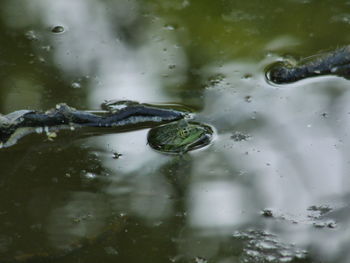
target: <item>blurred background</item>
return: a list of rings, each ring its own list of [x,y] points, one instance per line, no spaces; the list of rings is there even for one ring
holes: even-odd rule
[[[272,1],[200,0],[59,0],[2,0],[0,4],[0,113],[5,114],[22,109],[47,110],[62,102],[79,109],[96,110],[104,100],[133,100],[150,103],[178,103],[196,110],[196,119],[213,125],[217,136],[209,147],[180,156],[169,156],[153,151],[147,144],[147,129],[123,133],[112,133],[96,136],[82,136],[74,131],[60,132],[53,142],[43,135],[31,135],[20,140],[16,146],[0,150],[0,262],[186,262],[202,263],[309,262],[348,262],[350,239],[350,178],[350,140],[348,131],[350,127],[349,82],[345,78],[327,76],[314,78],[283,86],[272,85],[265,80],[265,69],[272,63],[287,57],[299,59],[347,45],[350,40],[350,0],[276,0]]]

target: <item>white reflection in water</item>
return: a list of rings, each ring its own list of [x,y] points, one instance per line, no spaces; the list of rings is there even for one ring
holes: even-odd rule
[[[249,200],[257,205],[258,210],[270,207],[282,212],[285,216],[300,223],[294,226],[293,231],[284,224],[279,230],[287,240],[301,244],[313,244],[319,235],[328,236],[321,230],[314,231],[313,226],[306,232],[304,223],[310,224],[306,210],[311,205],[324,205],[338,203],[342,203],[342,198],[349,193],[348,161],[349,149],[348,131],[350,127],[349,114],[350,110],[348,102],[350,97],[347,81],[340,78],[328,77],[313,79],[286,86],[272,88],[265,83],[264,78],[261,74],[264,65],[242,64],[227,64],[218,71],[226,76],[223,82],[207,90],[206,95],[207,107],[203,115],[217,127],[219,134],[219,138],[213,146],[225,162],[220,162],[238,178],[243,177],[250,185],[250,191],[257,193],[254,200]],[[344,240],[339,231],[331,236],[338,241],[339,246],[325,247],[321,250],[330,255],[335,255],[340,252],[339,243],[347,244],[348,238]],[[229,138],[236,130],[251,134],[252,139],[238,142]],[[241,77],[248,72],[254,76],[248,80]],[[248,103],[244,97],[251,95],[251,99]],[[209,75],[219,72],[209,69]],[[275,229],[280,221],[276,220],[274,225]],[[240,202],[245,202],[242,198],[235,198]],[[299,219],[300,214],[304,219],[302,223]],[[335,91],[342,95],[335,96]],[[240,176],[240,171],[245,171]]]
[[[53,54],[56,65],[64,71],[66,75],[74,75],[97,77],[99,86],[90,87],[89,99],[91,106],[96,107],[105,99],[129,99],[143,101],[163,101],[169,99],[163,92],[161,76],[168,73],[168,64],[177,65],[176,71],[181,72],[186,65],[185,57],[180,49],[174,48],[175,44],[170,37],[160,38],[161,42],[150,39],[142,39],[142,45],[132,47],[127,43],[120,39],[122,28],[127,28],[142,22],[135,19],[139,18],[138,5],[135,1],[121,1],[109,2],[108,5],[102,1],[68,0],[57,1],[35,0],[26,2],[29,23],[39,19],[48,28],[58,24],[66,27],[66,33],[52,36]],[[166,81],[183,81],[183,74],[174,74]],[[152,35],[152,30],[157,30],[158,24],[154,23],[148,35]],[[168,52],[159,52],[166,47]]]
[[[208,182],[203,182],[193,183],[191,186],[189,200],[189,223],[194,227],[227,229],[226,230],[243,223],[247,220],[244,210],[242,198],[245,196],[242,187],[233,184],[229,181],[210,181]]]

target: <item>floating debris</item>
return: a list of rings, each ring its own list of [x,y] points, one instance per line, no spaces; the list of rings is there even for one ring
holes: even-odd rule
[[[325,112],[320,115],[324,118],[327,118],[328,117],[328,113],[326,112]]]
[[[261,214],[265,217],[273,217],[273,211],[270,209],[265,209],[261,211]]]
[[[121,153],[115,152],[113,153],[113,157],[111,158],[115,159],[119,159],[122,155]]]
[[[330,206],[326,205],[322,205],[316,206],[317,205],[313,205],[309,207],[308,206],[307,210],[312,212],[315,214],[309,215],[309,217],[314,218],[318,218],[323,215],[332,211],[333,210]]]
[[[208,81],[210,86],[214,86],[219,84],[220,83],[225,79],[225,75],[221,74],[218,74],[214,75],[210,77],[209,77]]]
[[[305,250],[297,247],[293,244],[284,243],[279,240],[275,234],[269,233],[265,231],[255,230],[249,230],[247,231],[237,231],[233,234],[233,238],[237,240],[243,241],[243,252],[240,258],[240,262],[271,262],[275,263],[284,262],[294,262],[298,260],[305,260],[309,253]]]
[[[246,96],[244,97],[246,98],[244,98],[246,102],[250,103],[251,101],[252,103],[252,96],[248,95]]]
[[[251,136],[247,134],[242,133],[242,132],[237,131],[233,133],[230,138],[237,142],[240,141],[246,141],[251,138]]]

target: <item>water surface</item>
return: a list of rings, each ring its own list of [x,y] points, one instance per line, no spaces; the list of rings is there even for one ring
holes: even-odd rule
[[[101,1],[2,0],[1,4],[0,73],[0,111],[4,114],[21,109],[47,110],[62,102],[79,109],[99,109],[99,105],[106,99],[134,100],[151,103],[180,103],[196,110],[196,120],[206,122],[215,128],[216,138],[208,147],[180,156],[166,155],[153,151],[147,144],[147,129],[123,133],[113,133],[85,136],[83,132],[63,131],[52,141],[43,135],[29,135],[14,146],[0,151],[0,261],[25,259],[29,262],[128,262],[319,262],[346,262],[349,257],[349,151],[350,105],[349,80],[337,77],[318,77],[283,86],[272,85],[265,80],[265,69],[269,64],[288,56],[298,59],[349,44],[350,2],[343,0],[212,1],[187,0]]]

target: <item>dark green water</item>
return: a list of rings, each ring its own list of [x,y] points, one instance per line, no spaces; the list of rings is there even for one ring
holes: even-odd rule
[[[199,0],[118,1],[76,0],[3,0],[0,4],[0,112],[4,114],[21,109],[47,110],[62,102],[79,109],[97,109],[105,99],[133,100],[151,103],[179,103],[197,110],[196,120],[208,123],[216,129],[216,138],[210,146],[181,157],[163,155],[152,150],[146,143],[147,129],[131,132],[90,136],[74,131],[60,132],[52,142],[44,135],[29,135],[14,146],[0,151],[0,262],[19,262],[20,258],[27,262],[191,262],[198,263],[313,262],[345,263],[349,260],[350,230],[349,220],[350,184],[350,105],[350,81],[337,77],[318,77],[283,86],[275,86],[266,82],[264,74],[266,66],[285,56],[305,57],[350,43],[350,1],[330,0],[219,1]],[[113,158],[116,152],[122,154],[119,158]]]

